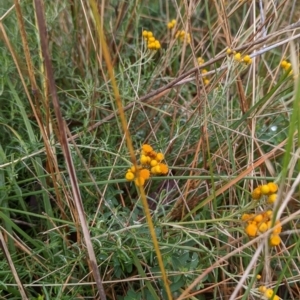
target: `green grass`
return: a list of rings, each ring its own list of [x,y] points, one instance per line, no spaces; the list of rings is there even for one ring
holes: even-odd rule
[[[298,1],[279,2],[263,1],[263,12],[258,1],[143,1],[98,1],[98,12],[91,7],[93,2],[63,1],[45,1],[44,6],[47,29],[47,44],[54,76],[47,74],[48,67],[41,44],[45,36],[40,36],[34,2],[24,1],[14,7],[7,4],[0,6],[0,58],[2,69],[0,80],[0,241],[0,299],[200,299],[263,299],[258,289],[261,284],[271,288],[282,299],[299,299],[298,239],[299,225],[299,100],[299,24]],[[125,181],[125,173],[132,164],[115,96],[114,78],[117,86],[137,159],[142,144],[150,144],[158,151],[163,152],[170,171],[167,176],[153,176],[144,187],[159,248],[163,260],[160,266],[141,193],[134,183]],[[274,211],[273,221],[279,218],[283,226],[280,246],[268,247],[269,232],[253,239],[246,235],[241,217],[245,213],[258,213],[270,209]],[[278,200],[274,206],[251,199],[251,192],[256,186],[273,181],[279,185]],[[142,30],[151,30],[161,45],[160,51],[150,51],[142,37]],[[68,148],[73,162],[70,167],[62,133],[63,129],[55,105],[55,92],[58,96],[59,109],[67,128]],[[227,48],[252,56],[252,64],[246,65],[225,54]],[[111,61],[104,59],[97,18],[102,22]],[[191,44],[183,43],[174,37],[178,29],[190,32]],[[284,58],[291,62],[293,74],[285,71],[279,65]],[[176,28],[169,30],[166,23],[176,18]],[[109,62],[114,68],[113,78],[108,73]],[[196,59],[201,56],[205,61],[200,67]],[[165,270],[168,279],[167,286],[162,277]],[[93,268],[93,254],[98,266]],[[80,197],[76,196],[76,187],[80,189]],[[203,77],[203,68],[210,72]],[[266,21],[261,27],[261,18]]]

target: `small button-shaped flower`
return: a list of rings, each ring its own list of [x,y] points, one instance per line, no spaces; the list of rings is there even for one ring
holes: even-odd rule
[[[198,57],[197,60],[198,64],[201,65],[204,63],[204,59],[202,57]]]
[[[257,200],[259,200],[260,199],[262,194],[261,190],[261,186],[258,186],[258,187],[254,189],[251,195],[252,197],[252,199]]]
[[[276,203],[275,202],[277,198],[277,194],[272,194],[268,196],[267,202],[270,204]]]
[[[258,288],[259,292],[263,293],[267,290],[266,286],[262,286],[264,285],[261,286]]]
[[[154,44],[156,45],[154,45],[156,50],[159,50],[161,47],[161,45],[159,41],[157,40],[155,40]]]
[[[262,233],[266,232],[268,229],[268,225],[264,222],[260,224],[258,228],[259,232]]]
[[[186,41],[187,44],[189,44],[191,39],[190,38],[190,34],[185,32],[184,30],[180,30],[176,33],[175,37],[179,39],[182,42]]]
[[[274,247],[279,245],[281,241],[280,236],[277,234],[272,234],[270,237],[269,243],[270,241],[270,246]]]
[[[269,193],[272,194],[276,193],[278,190],[278,186],[277,184],[273,182],[270,182],[267,184],[269,188]]]
[[[267,210],[266,212],[266,216],[267,215],[269,219],[271,219],[273,215],[273,211],[271,210]]]
[[[160,162],[161,161],[164,159],[164,154],[159,152],[156,154],[156,160]]]
[[[286,60],[282,60],[282,61],[280,65],[284,70],[288,71],[291,67],[291,63],[290,63]]]
[[[164,175],[168,174],[168,172],[169,170],[167,165],[163,163],[160,163],[159,165],[161,172],[161,174],[165,174]]]
[[[170,23],[169,21],[167,25],[168,29],[170,29],[174,28],[176,24],[176,20],[174,19],[170,21]]]
[[[151,147],[149,144],[143,144],[142,146],[142,150],[143,152],[148,154],[149,153],[152,151],[153,151],[152,145]]]
[[[247,225],[245,229],[246,234],[250,237],[255,237],[257,234],[258,229],[256,224],[251,223]]]
[[[140,158],[140,161],[142,165],[146,165],[149,161],[149,156],[147,156],[143,154],[142,154]]]
[[[253,220],[258,223],[262,221],[263,219],[263,215],[261,214],[259,214],[255,216]]]
[[[147,35],[148,39],[152,37],[153,37],[153,33],[150,31],[149,30]]]
[[[243,62],[248,65],[252,63],[252,60],[250,56],[249,55],[245,55],[243,58]]]
[[[145,179],[146,180],[150,178],[150,171],[147,169],[141,169],[139,172],[139,176]]]
[[[150,170],[154,169],[152,170],[154,170],[154,174],[161,174],[161,170],[160,165],[156,165],[155,167]]]
[[[280,221],[278,219],[275,223],[273,231],[273,234],[280,234],[282,230],[282,226]]]
[[[264,291],[264,296],[268,298],[269,299],[271,299],[274,293],[275,292],[271,289],[266,289],[265,293]]]
[[[148,32],[149,31],[145,30],[142,32],[142,36],[146,39],[148,39]]]
[[[270,191],[270,189],[268,185],[266,184],[267,185],[262,185],[261,188],[261,193],[264,195],[268,195]]]
[[[239,53],[237,53],[234,55],[234,59],[235,61],[240,62],[242,60],[241,53],[237,52]]]
[[[156,160],[151,160],[150,165],[152,167],[156,167],[154,166],[158,165],[158,161]]]
[[[148,43],[150,43],[155,42],[155,38],[153,36],[149,38],[148,39]]]
[[[149,156],[154,159],[156,159],[157,152],[153,150],[149,153]]]
[[[288,63],[286,60],[282,60],[280,66],[285,69]]]
[[[208,71],[206,69],[202,69],[201,72],[201,74],[205,75]]]
[[[133,180],[135,176],[134,175],[131,171],[128,171],[125,175],[126,180],[131,181]]]
[[[203,80],[204,85],[208,85],[210,82],[210,80],[206,78],[206,79]]]
[[[241,220],[243,221],[247,221],[252,217],[248,214],[246,213],[242,215]]]
[[[226,53],[228,55],[234,54],[233,53],[233,51],[229,48],[227,48]]]

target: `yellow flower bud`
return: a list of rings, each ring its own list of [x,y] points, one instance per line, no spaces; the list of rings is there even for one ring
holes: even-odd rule
[[[280,220],[277,220],[275,223],[273,231],[273,234],[277,234],[281,233],[282,229],[282,226]]]
[[[250,56],[248,55],[246,55],[246,57],[245,55],[243,59],[244,63],[249,64],[253,63],[252,62],[252,60]]]
[[[288,63],[286,60],[283,60],[280,65],[281,65],[281,67],[285,69]]]
[[[260,224],[258,228],[259,232],[263,233],[267,231],[268,230],[268,226],[267,223],[263,222],[264,223]]]
[[[160,42],[157,40],[155,40],[154,44],[155,42],[155,49],[157,50],[161,48]]]
[[[128,171],[125,175],[125,179],[129,181],[132,181],[134,178],[134,174],[130,171]]]
[[[154,167],[158,164],[157,160],[151,160],[150,164],[152,168],[153,167]]]
[[[163,174],[167,174],[169,170],[167,165],[162,163],[159,164],[160,170],[160,172]]]
[[[148,37],[148,31],[144,30],[142,33],[142,36],[147,39]]]
[[[142,146],[142,150],[146,153],[150,153],[153,149],[152,146],[151,146],[147,144],[143,144]]]
[[[280,244],[281,240],[279,235],[277,234],[272,234],[270,238],[270,245],[273,246],[278,246]]]
[[[262,221],[263,219],[263,215],[261,214],[259,214],[254,217],[254,221],[258,223]]]
[[[246,234],[251,237],[255,237],[257,234],[257,229],[258,231],[257,225],[253,224],[249,224],[245,229]]]
[[[258,288],[259,292],[263,293],[267,290],[265,286],[261,286]]]
[[[241,220],[244,221],[248,221],[250,219],[250,215],[245,213],[245,214],[242,215]]]
[[[274,293],[275,292],[271,289],[267,289],[264,293],[264,296],[269,299],[271,299]]]
[[[277,184],[273,182],[270,182],[267,184],[269,188],[269,193],[273,194],[277,192],[278,190],[278,186]]]
[[[203,81],[204,85],[208,85],[210,82],[210,80],[208,79],[204,79]]]
[[[261,193],[264,195],[268,195],[270,191],[270,189],[268,185],[262,185],[261,188]]]
[[[144,165],[148,163],[148,156],[144,155],[141,155],[140,160],[141,164]]]
[[[260,199],[262,194],[261,191],[261,186],[258,186],[258,187],[254,189],[251,195],[252,197],[252,199],[256,200]]]
[[[239,63],[241,60],[241,52],[240,54],[239,52],[234,55],[234,60],[238,61]]]
[[[149,38],[153,37],[153,33],[150,31],[148,31],[147,36]]]
[[[270,196],[269,194],[267,201],[269,204],[273,204],[276,200],[277,198],[277,194],[271,194]]]
[[[229,48],[227,48],[226,53],[227,55],[231,55],[233,53],[231,49]]]
[[[156,156],[156,160],[158,161],[162,161],[164,159],[164,155],[165,154],[158,152]]]
[[[150,171],[147,169],[142,169],[139,171],[139,175],[140,177],[145,179],[145,180],[149,179],[150,175]]]

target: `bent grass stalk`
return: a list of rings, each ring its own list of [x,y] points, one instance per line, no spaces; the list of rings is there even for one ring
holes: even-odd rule
[[[101,47],[111,81],[116,103],[118,108],[118,113],[119,113],[122,126],[125,136],[128,149],[130,153],[131,160],[133,164],[137,171],[137,175],[139,178],[139,171],[137,167],[137,163],[132,142],[128,128],[128,126],[123,108],[119,91],[114,75],[112,63],[106,42],[101,23],[100,17],[98,12],[97,5],[95,0],[89,0],[90,4],[94,18],[95,18],[97,32],[98,34],[98,38],[101,44]],[[146,218],[149,228],[153,243],[156,253],[163,280],[168,298],[168,299],[172,300],[172,296],[163,262],[156,235],[149,208],[146,197],[145,191],[143,185],[139,185],[139,190],[143,205]]]

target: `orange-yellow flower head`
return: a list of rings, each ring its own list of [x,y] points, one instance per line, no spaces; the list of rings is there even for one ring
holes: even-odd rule
[[[250,56],[249,55],[245,55],[243,58],[243,62],[248,65],[252,63],[252,60]]]
[[[252,197],[252,199],[256,200],[260,199],[262,194],[261,190],[261,186],[258,186],[258,187],[254,189],[251,195]]]
[[[161,161],[164,159],[164,154],[159,152],[156,154],[156,160],[160,162]]]
[[[268,196],[267,202],[270,204],[276,203],[275,202],[277,198],[277,194],[272,194]]]
[[[264,295],[267,299],[271,299],[274,293],[275,292],[271,289],[267,289],[264,293]]]
[[[130,171],[128,171],[125,175],[125,179],[129,181],[132,181],[134,178],[134,174]]]
[[[262,233],[266,232],[269,228],[268,227],[267,223],[264,222],[260,224],[258,228],[259,232]]]
[[[234,59],[235,61],[240,62],[242,60],[241,53],[237,52],[239,53],[237,53],[234,55]]]
[[[277,184],[273,182],[270,182],[267,184],[269,188],[269,193],[272,194],[276,193],[278,190],[278,186]]]
[[[174,28],[176,24],[176,20],[174,19],[170,21],[167,25],[168,29],[170,29]]]
[[[168,172],[169,170],[167,165],[162,163],[160,163],[159,166],[160,166],[161,174],[165,174],[164,175],[168,174]]]
[[[146,180],[150,178],[150,171],[147,169],[141,169],[139,172],[139,176],[145,179]]]
[[[246,234],[250,237],[255,237],[257,234],[258,229],[256,224],[251,223],[250,225],[249,223],[245,229]]]
[[[280,236],[277,234],[272,234],[270,237],[269,243],[270,241],[270,246],[273,246],[274,247],[279,245],[281,241]]]
[[[142,145],[142,149],[145,153],[149,153],[153,150],[152,146],[151,146],[148,144],[144,144]]]

